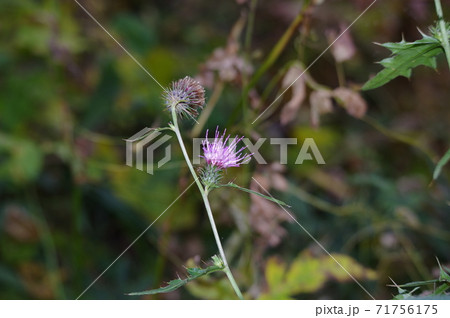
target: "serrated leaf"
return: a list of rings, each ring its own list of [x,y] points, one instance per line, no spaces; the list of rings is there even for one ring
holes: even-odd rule
[[[403,41],[395,43],[385,43],[380,45],[392,51],[392,56],[381,61],[380,64],[385,68],[365,84],[362,89],[367,90],[373,89],[381,86],[399,76],[410,77],[412,72],[412,69],[420,65],[428,66],[436,70],[436,56],[444,52],[440,41],[434,37],[428,36],[422,33],[423,38],[414,42],[409,42]]]
[[[241,187],[231,182],[226,184],[221,184],[216,186],[217,188],[222,187],[229,187],[238,189],[245,192],[257,195],[282,206],[290,207],[289,205],[282,201],[274,198],[270,196],[267,196],[256,191],[251,190],[246,188]]]
[[[429,297],[440,297],[441,295],[445,295],[445,291],[450,288],[450,275],[446,271],[441,265],[438,259],[436,257],[440,270],[440,275],[438,279],[429,280],[425,281],[421,281],[411,282],[406,284],[400,285],[395,284],[387,286],[396,287],[399,291],[399,295],[395,296],[394,299],[427,299],[422,296],[413,296],[413,293],[417,290],[422,286],[430,285],[434,285],[434,291]],[[400,287],[406,288],[410,288],[415,287],[413,290],[407,293]],[[435,299],[431,298],[429,299]]]
[[[166,286],[155,289],[138,292],[127,293],[126,295],[133,296],[151,295],[161,293],[166,293],[171,292],[185,285],[189,282],[193,280],[209,274],[217,271],[221,271],[224,269],[223,262],[219,261],[217,256],[213,257],[214,265],[204,268],[197,268],[199,267],[191,268],[186,269],[188,276],[184,279],[179,278],[168,282]]]
[[[450,148],[438,162],[435,168],[433,175],[433,180],[436,180],[440,174],[443,167],[444,166],[450,161]]]

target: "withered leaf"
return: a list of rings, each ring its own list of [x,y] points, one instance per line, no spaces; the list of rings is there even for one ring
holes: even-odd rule
[[[306,87],[305,82],[303,76],[301,76],[304,71],[302,67],[298,64],[294,64],[294,65],[290,67],[283,79],[282,84],[283,89],[287,88],[292,84],[290,88],[291,92],[291,98],[284,106],[281,112],[280,117],[280,121],[282,125],[286,125],[294,119],[305,98],[306,94]]]
[[[341,106],[345,108],[348,114],[354,117],[358,118],[362,118],[366,114],[367,110],[367,104],[365,100],[361,96],[359,93],[347,88],[341,87],[333,90],[333,95]]]
[[[320,121],[320,115],[327,113],[332,112],[332,92],[325,90],[315,90],[310,95],[310,102],[311,114],[310,112],[311,120],[311,124],[314,126],[318,126]]]

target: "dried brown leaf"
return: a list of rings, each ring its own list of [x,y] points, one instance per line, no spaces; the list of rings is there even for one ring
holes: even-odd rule
[[[10,236],[16,240],[20,242],[27,243],[33,242],[38,240],[39,236],[38,229],[36,224],[32,217],[22,207],[17,205],[12,204],[5,207],[5,211],[4,228],[6,233]]]
[[[367,110],[367,104],[365,100],[361,96],[359,93],[347,88],[341,87],[333,90],[333,95],[336,99],[346,110],[348,114],[354,117],[358,118],[362,118],[366,114]]]
[[[298,64],[294,64],[287,72],[283,79],[282,84],[284,90],[292,84],[290,88],[291,94],[291,98],[284,106],[281,112],[280,117],[280,121],[282,125],[286,125],[294,119],[305,98],[306,94],[306,87],[304,78],[301,76],[304,71],[302,67]]]
[[[200,72],[196,77],[199,82],[207,87],[214,87],[214,74],[217,73],[221,81],[228,82],[233,82],[241,80],[241,74],[251,74],[253,70],[252,66],[243,58],[239,55],[239,44],[238,40],[246,23],[246,19],[245,15],[241,15],[237,22],[234,25],[228,37],[227,45],[223,48],[223,47],[216,48],[210,57],[201,68]]]
[[[356,51],[355,44],[354,46],[353,40],[349,31],[345,32],[343,31],[347,29],[345,25],[341,25],[340,28],[339,33],[333,30],[327,32],[328,41],[331,43],[336,40],[336,41],[331,47],[331,51],[336,61],[340,63],[346,61],[350,60],[355,55]],[[340,36],[338,40],[335,39]]]
[[[324,90],[313,91],[310,95],[310,100],[311,114],[310,112],[311,120],[311,124],[314,126],[318,126],[320,121],[320,115],[327,113],[332,112],[332,101],[331,99],[332,95],[330,91]]]

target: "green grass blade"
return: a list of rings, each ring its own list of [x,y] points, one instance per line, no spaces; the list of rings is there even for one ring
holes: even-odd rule
[[[440,174],[443,167],[445,165],[449,162],[450,158],[450,149],[448,149],[446,153],[444,155],[439,161],[436,166],[433,175],[433,180],[436,180]]]

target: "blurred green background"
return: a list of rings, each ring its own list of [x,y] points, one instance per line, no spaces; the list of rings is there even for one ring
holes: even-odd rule
[[[294,165],[301,145],[289,147],[288,165],[280,166],[277,149],[266,142],[260,150],[269,165],[252,164],[229,170],[224,178],[262,192],[252,180],[253,176],[279,198],[287,202],[297,220],[377,298],[391,298],[390,277],[397,283],[437,278],[437,261],[449,265],[450,221],[448,167],[437,181],[430,184],[434,165],[450,145],[450,75],[443,57],[438,62],[438,72],[420,66],[409,80],[401,77],[381,88],[358,95],[358,88],[381,68],[376,63],[390,54],[373,42],[416,40],[436,18],[432,1],[419,0],[379,1],[349,30],[348,34],[308,70],[306,83],[295,85],[254,125],[249,124],[285,89],[288,74],[308,65],[372,2],[367,0],[339,1],[206,1],[98,1],[79,1],[164,86],[186,75],[198,78],[207,87],[207,99],[215,106],[204,127],[191,133],[193,122],[183,122],[186,141],[218,125],[255,140],[259,137],[314,138],[325,160],[324,167],[311,162]],[[172,161],[151,175],[125,165],[125,139],[145,127],[165,126],[169,119],[161,98],[162,89],[73,1],[0,0],[0,299],[76,299],[192,181],[177,145],[172,141]],[[228,188],[211,193],[212,206],[233,272],[248,298],[345,299],[365,299],[369,296],[342,271],[283,210],[271,203]],[[193,186],[83,295],[82,299],[128,299],[126,292],[155,288],[173,278],[185,275],[184,266],[208,261],[217,251],[198,191]],[[174,293],[159,295],[153,299],[235,298],[226,279],[219,274],[192,283]],[[246,87],[299,13],[303,16],[270,66],[261,75],[250,90]],[[341,86],[350,90],[353,98],[342,103],[325,95],[328,90]],[[444,15],[450,20],[449,1],[443,1]]]

